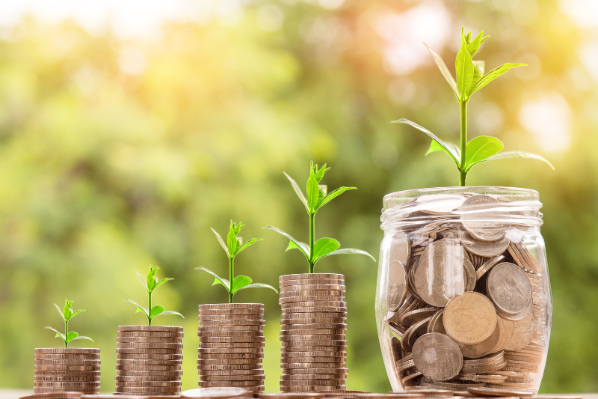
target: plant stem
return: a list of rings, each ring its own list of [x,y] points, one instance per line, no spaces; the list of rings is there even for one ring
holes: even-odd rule
[[[314,247],[315,241],[315,213],[310,213],[310,219],[309,224],[310,234],[309,241],[310,245],[309,264],[309,273],[313,273],[315,264],[313,262]]]
[[[65,320],[65,348],[68,348],[68,343],[67,339],[68,335],[68,320]]]
[[[463,101],[460,101],[460,142],[461,152],[460,175],[460,185],[465,186],[466,182],[466,178],[467,172],[465,171],[466,157],[467,135],[467,100]]]
[[[230,286],[229,295],[229,303],[233,303],[233,298],[234,294],[232,292],[232,285],[234,277],[234,258],[229,258],[229,282]]]
[[[152,301],[151,303],[151,292],[148,293],[149,297],[149,304],[148,311],[151,316]],[[150,327],[151,325],[152,320],[148,314],[148,319]]]

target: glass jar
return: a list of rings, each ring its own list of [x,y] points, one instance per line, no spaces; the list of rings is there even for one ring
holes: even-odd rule
[[[449,389],[460,392],[492,393],[496,390],[514,390],[537,393],[544,370],[550,334],[552,307],[544,241],[540,233],[542,218],[538,193],[534,190],[502,187],[448,187],[405,191],[386,195],[381,219],[384,236],[381,246],[376,299],[376,320],[385,365],[393,390],[400,391],[424,388]]]

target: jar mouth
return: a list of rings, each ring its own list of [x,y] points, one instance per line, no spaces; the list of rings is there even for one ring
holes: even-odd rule
[[[466,218],[475,218],[477,222],[492,224],[496,223],[518,225],[525,227],[537,227],[542,225],[542,215],[540,211],[542,204],[539,200],[539,194],[536,190],[510,187],[488,186],[457,186],[453,187],[441,187],[407,190],[388,194],[384,196],[384,206],[382,210],[382,229],[409,224],[413,225],[430,223],[435,221],[440,222],[449,219],[456,222]],[[480,200],[470,199],[474,197]]]

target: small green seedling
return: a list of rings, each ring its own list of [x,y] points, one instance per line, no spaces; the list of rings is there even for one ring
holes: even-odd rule
[[[554,168],[551,163],[539,155],[521,151],[510,151],[499,153],[504,147],[502,142],[495,137],[485,136],[479,136],[467,142],[467,105],[472,95],[512,68],[526,66],[526,64],[518,64],[506,63],[485,74],[485,61],[472,60],[482,44],[489,36],[483,36],[483,30],[472,40],[470,31],[467,35],[462,28],[461,46],[456,58],[456,72],[457,80],[454,79],[441,57],[433,51],[424,43],[432,55],[440,71],[451,87],[460,106],[460,147],[453,143],[442,140],[425,128],[407,119],[402,119],[392,122],[408,124],[423,132],[433,139],[429,149],[425,155],[438,151],[443,151],[453,159],[460,173],[460,186],[465,186],[467,174],[473,166],[481,162],[500,159],[515,158],[529,158],[546,162],[553,170]]]
[[[164,307],[159,305],[152,306],[152,294],[154,290],[168,281],[173,280],[173,278],[165,278],[159,281],[155,276],[160,267],[150,267],[147,276],[144,280],[143,276],[138,272],[136,272],[148,294],[148,308],[145,308],[137,303],[129,299],[124,299],[138,307],[137,308],[136,312],[141,312],[145,314],[148,320],[148,325],[151,326],[153,318],[163,315],[177,315],[185,318],[182,314],[172,311],[166,311]]]
[[[236,256],[250,246],[264,239],[252,239],[244,243],[241,237],[237,237],[244,225],[240,222],[235,224],[231,219],[229,231],[226,244],[221,236],[212,228],[212,230],[227,255],[229,262],[229,280],[220,277],[215,273],[203,267],[199,267],[195,269],[204,271],[215,277],[213,285],[220,284],[225,287],[229,295],[229,303],[233,303],[233,298],[236,293],[241,290],[251,288],[269,288],[277,292],[275,288],[269,285],[260,283],[253,283],[250,277],[242,275],[234,277],[234,261]]]
[[[283,231],[273,226],[266,226],[264,228],[276,231],[290,240],[287,250],[297,249],[304,254],[309,264],[309,273],[313,273],[315,265],[319,260],[330,255],[349,254],[360,254],[368,256],[376,261],[370,254],[362,250],[349,248],[343,249],[339,249],[341,245],[338,241],[332,238],[321,238],[315,242],[315,216],[319,209],[346,191],[356,189],[356,187],[340,187],[327,194],[327,186],[319,184],[323,178],[325,173],[331,168],[326,168],[326,164],[320,169],[312,162],[310,166],[310,175],[307,181],[306,192],[306,196],[304,195],[299,186],[290,176],[283,172],[290,182],[295,192],[305,207],[309,218],[309,245],[299,241]]]
[[[68,324],[70,320],[79,314],[86,310],[81,309],[73,312],[71,308],[73,301],[65,300],[65,304],[64,309],[61,309],[56,303],[55,306],[58,312],[62,318],[65,326],[65,330],[64,334],[63,334],[48,326],[44,328],[49,329],[56,333],[55,338],[61,338],[64,342],[66,349],[70,341],[81,339],[85,339],[89,340],[93,342],[91,338],[85,336],[81,336],[76,332],[73,331],[69,332],[68,329]]]

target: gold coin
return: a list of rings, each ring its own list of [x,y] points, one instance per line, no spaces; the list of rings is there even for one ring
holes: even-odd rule
[[[341,301],[337,300],[331,301],[317,301],[309,300],[304,302],[292,303],[284,303],[280,305],[284,312],[286,309],[298,307],[299,308],[306,308],[313,307],[322,308],[337,307],[343,309],[339,311],[346,311],[347,307],[346,302],[341,300]]]
[[[460,349],[456,342],[449,338],[448,336],[436,333],[429,333],[420,337],[413,346],[413,359],[417,370],[425,376],[438,381],[448,380],[459,374],[463,364],[463,357]]]
[[[322,301],[323,302],[335,302],[344,301],[344,295],[333,295],[335,296],[327,295],[323,295],[319,296],[301,296],[279,297],[279,304],[288,303],[295,303],[311,301],[316,302]]]
[[[284,374],[337,374],[341,374],[348,375],[348,369],[343,367],[323,368],[319,368],[315,367],[311,369],[288,369],[284,370]]]
[[[263,332],[264,326],[262,325],[228,325],[230,326],[222,325],[215,325],[203,324],[198,327],[198,331],[205,332],[213,332],[226,331],[233,332],[231,331],[242,332]]]
[[[466,292],[454,298],[447,305],[443,314],[443,323],[448,335],[459,343],[466,344],[476,344],[482,342],[490,337],[496,328],[497,322],[497,315],[494,306],[490,300],[483,295],[476,292]]]
[[[203,319],[199,316],[198,321],[201,323],[200,327],[213,328],[221,328],[221,326],[257,326],[265,326],[266,322],[261,319],[254,320],[248,319],[215,319],[211,318]]]
[[[513,334],[508,344],[506,345],[505,350],[512,351],[521,350],[532,341],[538,328],[538,321],[532,311],[524,318],[520,320],[514,321]]]
[[[310,286],[317,285],[338,285],[345,286],[344,279],[316,279],[308,280],[304,279],[302,280],[293,280],[279,281],[279,284],[281,291],[290,290],[294,289],[294,287]]]
[[[296,280],[329,279],[335,279],[344,280],[344,275],[340,274],[328,273],[302,273],[304,274],[299,274],[281,275],[279,278],[280,281]]]
[[[316,317],[312,318],[299,318],[281,319],[281,325],[285,326],[286,325],[296,325],[303,324],[307,325],[314,324],[323,324],[327,323],[334,324],[345,323],[346,319],[345,317],[335,318],[325,318]]]
[[[198,364],[197,367],[199,374],[203,374],[206,370],[219,371],[244,370],[254,370],[260,368],[261,370],[261,364],[256,365],[252,363],[244,364],[230,364],[226,362],[222,362],[222,364]]]

